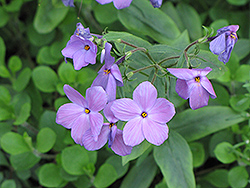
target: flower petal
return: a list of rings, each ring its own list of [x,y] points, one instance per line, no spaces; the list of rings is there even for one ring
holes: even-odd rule
[[[83,146],[88,150],[93,151],[93,150],[97,150],[103,147],[106,143],[108,139],[108,135],[110,131],[109,127],[108,125],[104,125],[101,130],[101,132],[98,137],[98,139],[99,140],[95,141],[93,136],[92,133],[91,129],[88,129],[83,136],[82,141]]]
[[[84,48],[84,46],[80,38],[79,40],[77,40],[73,42],[69,41],[68,45],[61,51],[63,56],[65,57],[72,58],[73,58],[73,55],[78,51]]]
[[[87,51],[85,57],[85,61],[88,65],[90,63],[91,64],[95,64],[96,62],[96,52],[91,51]]]
[[[103,5],[104,4],[106,4],[112,2],[114,0],[96,0],[97,2]]]
[[[114,101],[111,107],[111,111],[114,113],[115,117],[123,121],[127,121],[136,117],[136,116],[140,116],[140,115],[142,112],[138,105],[132,99],[126,98],[122,98],[124,99],[119,99]]]
[[[86,50],[80,49],[82,50],[78,50],[73,56],[73,62],[74,68],[75,70],[79,70],[83,67],[88,66],[86,65],[90,64],[85,61],[86,51]]]
[[[82,145],[82,138],[85,133],[90,127],[89,120],[89,116],[87,115],[81,115],[74,123],[74,125],[71,130],[71,135],[73,139],[75,142],[76,143]]]
[[[86,107],[87,106],[87,102],[83,96],[76,90],[70,86],[66,84],[65,84],[63,88],[66,95],[67,95],[68,99],[74,103],[79,105],[83,107]]]
[[[111,107],[113,103],[114,102],[109,102],[105,107],[103,111],[104,114],[107,120],[111,123],[116,123],[118,120],[114,115],[112,111],[111,112]]]
[[[214,39],[210,42],[210,47],[209,47],[212,53],[216,54],[217,55],[218,55],[226,49],[226,33],[224,33],[220,35]]]
[[[114,63],[115,59],[115,58],[111,56],[110,52],[111,52],[112,45],[110,43],[106,42],[105,45],[105,63],[107,67],[112,67],[110,66]]]
[[[181,79],[177,79],[175,89],[178,95],[184,99],[188,99],[189,97],[189,89],[188,85],[186,81]]]
[[[121,130],[117,129],[116,135],[113,143],[111,147],[112,150],[117,154],[122,156],[129,155],[131,153],[132,149],[132,147],[130,146],[125,145],[124,141],[123,140],[123,135]]]
[[[113,0],[114,6],[118,9],[122,9],[130,6],[130,5],[132,1],[133,0],[121,0],[123,1],[119,0]]]
[[[175,108],[173,104],[166,99],[164,98],[158,98],[155,103],[153,107],[148,111],[148,118],[156,122],[165,124],[167,122],[171,120],[175,113]]]
[[[143,134],[142,125],[142,119],[141,117],[137,117],[133,119],[132,119],[126,123],[126,124],[123,130],[123,139],[125,144],[129,146],[135,146],[141,143],[145,138]]]
[[[97,112],[103,109],[105,106],[107,102],[107,95],[103,88],[99,86],[94,86],[92,87],[87,89],[86,94],[86,99],[88,103],[88,106],[91,111]]]
[[[72,103],[68,103],[63,105],[58,109],[56,116],[56,123],[61,125],[68,129],[72,128],[75,124],[75,122],[81,115],[85,115],[84,112],[84,108],[76,104]]]
[[[109,74],[108,76],[108,80],[107,85],[105,89],[106,92],[108,96],[108,102],[113,101],[116,99],[116,82],[114,77],[112,76],[114,75]]]
[[[111,147],[113,143],[116,136],[117,128],[116,124],[115,126],[114,124],[110,129],[110,133],[108,137],[109,141],[108,139],[108,147]]]
[[[90,127],[95,141],[97,141],[98,137],[97,137],[100,133],[103,123],[103,116],[99,113],[92,113],[92,111],[89,115]]]
[[[118,86],[121,87],[123,86],[123,81],[119,68],[117,64],[113,64],[111,68],[111,73],[114,77],[116,79],[117,83]]]
[[[104,73],[99,73],[95,79],[94,80],[91,86],[101,86],[102,88],[106,88],[108,81],[108,75],[102,74]]]
[[[143,133],[147,141],[153,144],[158,146],[162,144],[168,137],[168,134],[169,130],[167,125],[165,124],[161,124],[154,121],[151,121],[148,117],[148,119],[145,118],[143,122]]]
[[[191,108],[192,109],[194,110],[205,106],[208,105],[209,95],[209,93],[203,88],[201,84],[197,84],[197,85],[193,87],[191,92],[190,95],[189,103]]]
[[[201,77],[201,81],[200,82],[201,84],[207,91],[213,99],[217,97],[215,93],[212,85],[210,81],[205,77]]]
[[[168,71],[176,77],[183,80],[188,80],[192,79],[197,76],[197,72],[192,69],[180,68],[167,68]]]
[[[150,109],[154,104],[156,99],[157,99],[157,91],[156,89],[150,82],[146,81],[138,85],[136,89],[134,90],[133,95],[133,99],[138,105],[141,109],[141,110],[146,111]]]

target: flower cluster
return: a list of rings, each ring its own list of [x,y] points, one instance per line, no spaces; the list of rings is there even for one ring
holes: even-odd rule
[[[61,106],[58,110],[56,118],[56,122],[68,129],[71,129],[71,135],[75,143],[82,145],[88,150],[98,150],[108,142],[108,147],[112,149],[116,154],[124,156],[130,154],[133,147],[140,144],[145,139],[150,143],[159,146],[168,138],[169,129],[166,123],[170,121],[175,114],[175,107],[171,102],[164,98],[157,98],[157,90],[151,82],[145,81],[139,84],[135,89],[133,93],[133,99],[127,98],[116,99],[116,86],[123,87],[123,79],[118,66],[125,57],[120,58],[116,63],[111,53],[112,45],[103,39],[102,36],[91,34],[88,28],[84,28],[81,23],[78,23],[75,31],[68,42],[62,53],[65,58],[72,58],[75,70],[79,70],[87,65],[96,63],[97,49],[97,44],[95,38],[102,41],[101,63],[105,62],[94,80],[90,88],[86,89],[86,99],[77,91],[68,85],[64,85],[64,91],[66,95],[72,103],[68,103]],[[206,76],[213,70],[209,66],[203,69],[171,68],[166,69],[177,78],[175,90],[182,99],[189,99],[190,108],[194,110],[208,105],[209,96],[212,98],[217,98],[212,85]],[[214,37],[208,38],[210,42],[210,48],[212,52],[219,55],[219,59],[225,63],[228,60],[233,47],[237,39],[236,31],[238,30],[238,26],[229,26],[218,30],[218,34]],[[117,121],[122,121],[126,122],[122,130],[117,127]],[[105,118],[109,122],[104,122],[104,118],[101,112],[102,110]]]

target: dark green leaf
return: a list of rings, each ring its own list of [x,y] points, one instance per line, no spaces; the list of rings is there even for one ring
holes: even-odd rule
[[[11,179],[10,179],[3,181],[3,183],[1,184],[1,188],[16,188],[16,185],[15,180]]]
[[[112,3],[107,4],[103,5],[97,4],[99,5],[95,6],[93,10],[94,12],[95,17],[98,22],[102,24],[110,24],[114,22],[118,19],[117,16],[117,10]]]
[[[24,123],[28,119],[30,115],[31,105],[30,103],[26,103],[24,104],[23,104],[17,117],[16,118],[15,122],[12,124],[16,125],[19,125]]]
[[[42,128],[39,132],[37,136],[37,140],[36,147],[39,152],[44,153],[48,152],[54,145],[56,141],[56,136],[55,132],[51,129],[47,127],[48,128]]]
[[[66,84],[73,83],[75,81],[77,74],[72,64],[68,62],[68,63],[63,62],[63,64],[62,62],[58,69],[58,74],[60,79]],[[84,81],[87,79],[80,79],[78,80]],[[85,78],[89,78],[85,75],[87,74],[85,74],[82,75],[87,77]],[[79,76],[79,71],[78,74]],[[87,71],[85,72],[87,73]]]
[[[206,180],[213,185],[217,187],[224,188],[225,186],[225,188],[229,186],[228,179],[228,171],[223,169],[218,169],[210,173],[203,178]]]
[[[192,152],[193,160],[193,167],[198,167],[202,165],[205,161],[205,150],[203,144],[199,142],[193,142],[189,144],[190,148]]]
[[[0,53],[0,65],[4,65],[5,63],[5,55],[6,49],[4,41],[0,36],[0,50],[1,48]]]
[[[0,18],[1,16],[0,23],[0,28],[6,25],[9,20],[9,14],[5,11],[3,7],[0,7]]]
[[[8,68],[12,71],[10,72],[14,73],[18,71],[22,68],[22,63],[21,59],[17,56],[11,56],[8,62]]]
[[[234,111],[230,108],[229,107],[215,106],[208,106],[195,110],[189,109],[177,114],[168,124],[170,128],[175,130],[179,133],[188,141],[193,141],[204,137],[208,135],[213,133],[231,126],[240,122],[242,122],[246,120],[246,116],[245,118],[243,114],[240,114]]]
[[[128,164],[124,165],[122,163],[122,158],[118,156],[112,156],[108,158],[105,162],[105,163],[110,164],[113,166],[117,173],[118,178],[122,177],[127,171],[129,166]]]
[[[39,64],[51,65],[55,65],[59,62],[59,58],[56,58],[52,56],[50,49],[50,47],[46,46],[42,46],[44,47],[40,48],[39,53],[38,51],[37,59],[36,59]]]
[[[233,168],[229,171],[228,176],[228,180],[231,187],[233,188],[246,187],[248,183],[249,175],[245,167],[243,166],[237,166]]]
[[[154,157],[164,177],[169,188],[174,188],[178,187],[185,188],[195,188],[195,181],[194,177],[193,170],[192,154],[188,145],[186,141],[183,137],[173,130],[170,129],[170,134],[168,140],[164,142],[165,143],[158,147],[154,147]]]
[[[30,68],[26,67],[26,68],[22,70],[18,77],[13,84],[13,88],[17,91],[19,92],[25,89],[27,86],[29,82],[31,77],[31,73],[32,73]]]
[[[24,170],[32,168],[32,167],[40,161],[40,157],[38,157],[31,152],[24,152],[26,153],[22,153],[15,155],[11,155],[10,158],[11,165],[13,166],[15,170]]]

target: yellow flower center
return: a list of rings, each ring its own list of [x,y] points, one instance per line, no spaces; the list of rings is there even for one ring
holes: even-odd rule
[[[112,128],[114,124],[115,123],[110,123],[109,126],[109,128]]]
[[[90,112],[90,111],[87,107],[85,110],[86,115],[87,114],[91,113]]]
[[[110,69],[106,69],[104,70],[105,74],[106,75],[107,75],[111,72]]]
[[[145,112],[144,112],[140,115],[144,118],[147,117],[148,114]]]
[[[195,77],[195,81],[198,83],[200,83],[200,77]]]
[[[238,38],[237,37],[235,32],[234,32],[230,34],[230,37],[234,39]]]
[[[85,45],[84,49],[88,51],[90,48],[90,46],[89,45]]]

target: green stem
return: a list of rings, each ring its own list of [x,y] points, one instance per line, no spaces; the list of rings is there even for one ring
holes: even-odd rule
[[[189,49],[189,48],[198,43],[198,40],[197,40],[193,42],[187,46],[184,50],[184,54],[187,64],[188,62],[188,57],[187,52]],[[188,66],[189,66],[189,65],[188,64]]]
[[[173,57],[168,57],[161,60],[158,64],[159,65],[166,61],[173,59],[176,59],[181,57],[179,56],[171,56]],[[176,63],[175,62],[175,64],[176,64]]]
[[[154,65],[150,65],[145,67],[132,71],[132,73],[136,73],[150,68],[156,66]]]

